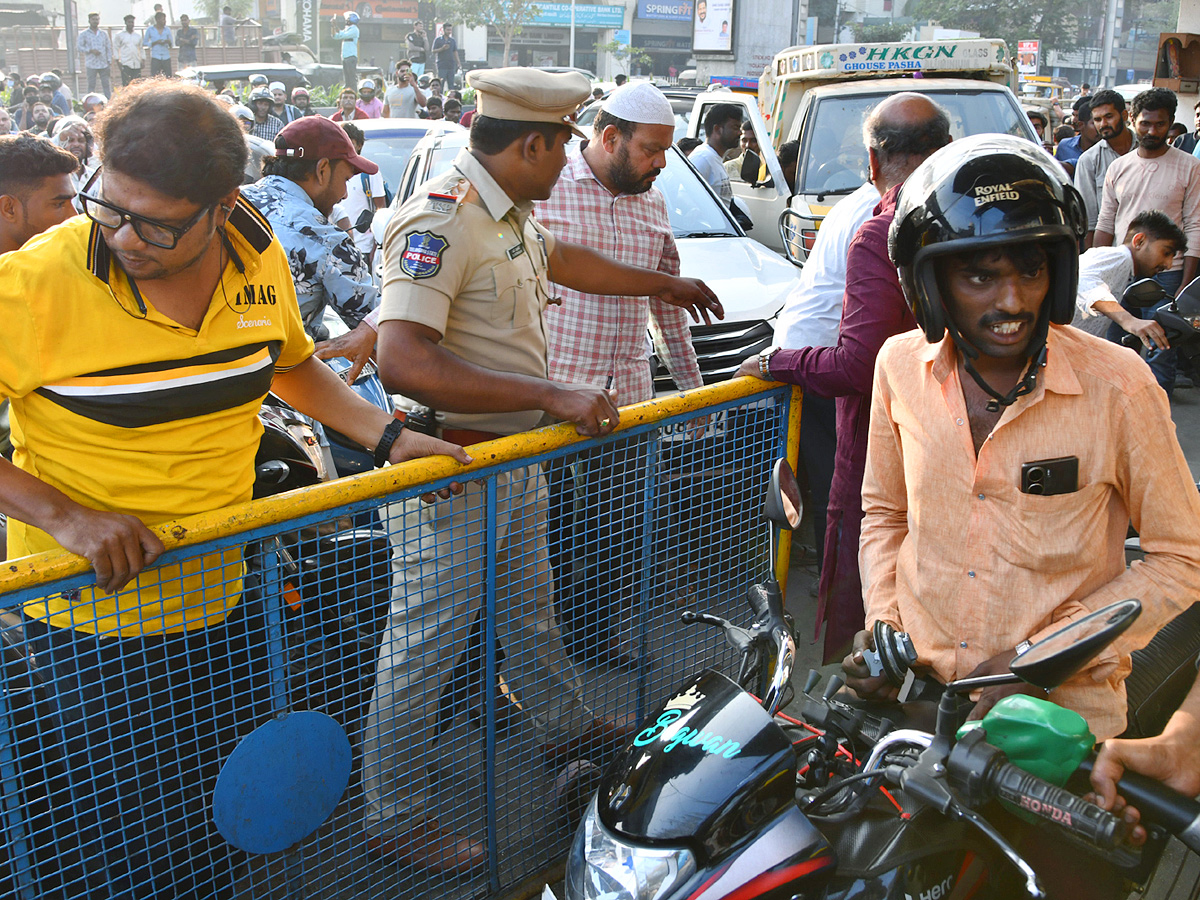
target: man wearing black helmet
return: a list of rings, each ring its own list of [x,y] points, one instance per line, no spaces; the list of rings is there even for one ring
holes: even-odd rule
[[[1086,224],[1084,206],[1058,166],[1042,151],[1009,136],[978,136],[942,148],[912,174],[901,193],[888,244],[920,330],[893,338],[882,347],[876,369],[863,501],[864,514],[860,556],[867,627],[879,620],[911,635],[920,660],[940,681],[1006,671],[1019,648],[1110,602],[1137,596],[1144,611],[1134,626],[1081,673],[1053,691],[1050,700],[1081,713],[1098,739],[1113,737],[1125,728],[1125,690],[1131,651],[1142,645],[1200,591],[1200,500],[1176,439],[1167,402],[1146,367],[1131,352],[1069,327],[1079,271],[1075,242]],[[867,678],[860,651],[872,641],[864,631],[844,664],[859,694],[889,693],[880,678]],[[1146,559],[1126,571],[1122,543],[1130,520],[1141,535]],[[978,718],[1018,686],[983,690],[971,715]]]

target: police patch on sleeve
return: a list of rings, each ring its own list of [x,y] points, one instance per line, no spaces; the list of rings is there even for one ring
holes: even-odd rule
[[[415,279],[431,277],[439,272],[442,262],[442,255],[449,245],[448,241],[443,237],[428,231],[408,233],[405,239],[405,245],[400,262],[401,271]]]

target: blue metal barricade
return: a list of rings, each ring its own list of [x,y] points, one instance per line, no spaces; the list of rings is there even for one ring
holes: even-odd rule
[[[774,458],[795,458],[800,407],[791,390],[744,379],[623,410],[621,430],[601,440],[579,441],[568,427],[546,429],[472,447],[477,461],[465,473],[447,458],[419,461],[163,526],[168,553],[116,600],[92,594],[93,577],[68,553],[9,561],[0,585],[0,893],[26,900],[66,897],[467,897],[529,894],[563,857],[583,795],[647,708],[692,672],[732,662],[717,631],[682,628],[678,614],[687,607],[744,620],[744,590],[766,572],[769,532],[761,516],[762,496]],[[466,489],[452,500],[420,500],[458,476]]]

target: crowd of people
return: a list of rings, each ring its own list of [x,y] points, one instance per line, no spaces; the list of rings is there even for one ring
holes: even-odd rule
[[[88,13],[88,26],[78,34],[77,49],[87,84],[87,94],[76,104],[60,69],[24,77],[15,71],[0,74],[0,98],[7,98],[0,110],[0,135],[25,131],[53,136],[61,118],[77,114],[89,122],[113,94],[112,68],[116,67],[122,87],[144,77],[173,76],[172,47],[176,49],[180,69],[195,64],[202,34],[184,13],[172,27],[161,4],[155,4],[153,15],[139,31],[135,15],[124,16],[124,29],[111,35],[100,27],[100,13]],[[462,55],[453,36],[453,26],[444,25],[429,47],[423,23],[417,22],[404,41],[410,57],[396,61],[388,84],[380,76],[360,78],[357,65],[358,15],[351,11],[335,19],[333,36],[341,45],[344,87],[332,116],[337,120],[390,117],[441,119],[459,123],[464,111],[461,78]],[[273,100],[267,119],[258,114],[255,136],[273,140],[273,119],[279,119],[281,126],[302,115],[316,115],[309,88],[297,85],[289,94],[283,82],[269,82],[265,76],[253,75],[243,92],[218,84],[218,93],[253,111],[260,100]],[[229,31],[238,23],[226,6],[218,23],[227,45],[235,42]],[[424,62],[428,53],[436,59],[436,71],[426,75]],[[470,111],[462,124],[470,124]]]
[[[241,556],[235,548],[157,570],[159,523],[250,498],[259,403],[268,390],[373,452],[377,465],[438,453],[467,464],[466,447],[557,420],[592,438],[613,432],[623,405],[652,397],[646,329],[681,389],[702,383],[687,323],[722,316],[721,302],[700,280],[682,277],[665,201],[653,187],[675,135],[671,104],[652,84],[625,84],[605,98],[589,134],[573,118],[592,90],[585,76],[518,68],[471,72],[470,147],[398,209],[385,230],[380,281],[354,232],[383,194],[354,119],[426,108],[442,95],[421,88],[418,70],[440,47],[415,30],[388,91],[368,79],[345,91],[333,117],[314,115],[306,96],[260,79],[245,100],[165,78],[134,79],[108,103],[46,129],[57,86],[39,79],[20,134],[0,137],[0,300],[11,335],[0,355],[0,388],[18,424],[14,463],[0,463],[0,510],[10,516],[9,556],[65,547],[92,562],[97,586],[25,606],[28,649],[66,673],[83,646],[102,645],[83,701],[44,726],[64,729],[83,761],[132,740],[161,744],[174,720],[115,735],[105,697],[130,690],[129,663],[112,649],[162,645],[133,700],[149,711],[166,696],[202,694],[227,714],[238,683],[210,684],[178,658],[213,658],[259,633],[241,598]],[[771,348],[744,361],[738,374],[805,387],[800,454],[818,507],[825,654],[862,698],[895,696],[864,664],[877,620],[911,635],[923,666],[941,680],[1003,672],[1022,648],[1110,601],[1136,595],[1145,609],[1135,628],[1050,698],[1080,713],[1102,741],[1121,734],[1130,654],[1200,592],[1200,499],[1173,431],[1168,395],[1182,380],[1148,311],[1121,306],[1123,288],[1137,276],[1155,276],[1170,295],[1197,274],[1200,159],[1166,142],[1176,98],[1157,88],[1132,101],[1102,90],[1075,106],[1074,176],[1031,141],[996,134],[952,141],[948,114],[921,93],[897,93],[871,110],[862,129],[871,180],[832,209],[790,297]],[[633,582],[643,533],[605,526],[642,500],[610,473],[644,466],[644,450],[634,441],[617,454],[585,453],[570,467],[525,465],[496,476],[496,547],[476,539],[483,487],[469,482],[431,503],[406,502],[392,531],[397,570],[362,744],[364,841],[373,853],[448,874],[475,873],[487,858],[480,833],[455,810],[454,784],[424,765],[437,741],[439,696],[480,606],[490,568],[514,714],[530,718],[550,764],[601,757],[631,736],[631,725],[589,708],[580,667],[634,665],[612,628],[620,613],[575,574],[610,566],[613,585]],[[156,879],[201,863],[127,858],[129,842],[104,833],[106,816],[136,819],[147,798],[113,785],[64,840],[80,869],[53,878]],[[1106,743],[1094,783],[1109,807],[1122,763],[1195,791],[1199,691],[1160,739]],[[691,160],[722,198],[752,150],[738,107],[715,106]],[[387,389],[401,399],[398,417],[362,400],[320,359],[374,360]],[[1029,490],[1022,473],[1035,462],[1075,461],[1061,492]],[[580,565],[565,565],[556,526],[567,516],[597,539]],[[173,761],[129,753],[130,783],[174,783]],[[1073,323],[1101,318],[1145,343],[1149,362]],[[1146,559],[1126,569],[1122,543],[1132,521]],[[1018,687],[987,688],[969,712],[977,718]],[[1095,863],[1091,896],[1113,896],[1113,871]],[[1083,864],[1054,844],[1046,870]],[[332,339],[321,322],[330,307],[350,330]],[[349,15],[333,25],[345,48],[357,35]],[[207,779],[220,742],[188,777]],[[567,507],[570,496],[594,497],[587,510]]]

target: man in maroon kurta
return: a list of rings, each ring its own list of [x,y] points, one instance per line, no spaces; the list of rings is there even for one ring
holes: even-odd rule
[[[905,179],[925,158],[950,141],[948,116],[939,106],[920,94],[898,93],[879,104],[868,116],[863,130],[869,155],[871,179],[883,197],[871,217],[861,226],[848,249],[847,278],[838,344],[833,347],[812,347],[792,350],[774,347],[744,361],[737,374],[791,383],[836,399],[837,447],[829,503],[817,622],[825,621],[824,662],[840,661],[850,649],[853,637],[864,626],[864,609],[857,561],[862,510],[861,495],[871,403],[871,390],[876,356],[886,338],[916,328],[887,252],[887,235],[894,215],[897,195]]]

